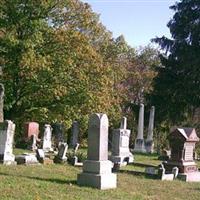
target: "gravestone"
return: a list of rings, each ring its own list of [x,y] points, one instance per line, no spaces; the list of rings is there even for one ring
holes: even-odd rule
[[[43,149],[44,151],[45,152],[53,151],[52,144],[52,140],[51,142],[52,136],[52,129],[50,125],[49,124],[45,124],[44,129],[43,145]]]
[[[27,122],[24,124],[25,134],[25,138],[31,138],[32,135],[35,135],[37,139],[39,135],[39,124],[36,122]]]
[[[35,154],[31,153],[23,153],[25,154],[15,156],[15,160],[17,163],[18,164],[33,165],[38,165],[39,163]]]
[[[26,137],[25,142],[26,140],[29,144],[28,149],[33,150],[31,151],[35,151],[37,148],[37,141],[40,141],[39,137],[38,139],[39,133],[39,124],[36,122],[26,122],[24,125],[25,135],[25,139]]]
[[[80,129],[79,131],[79,125],[78,121],[74,121],[72,124],[71,140],[71,142],[70,142],[73,149],[75,147],[78,142],[78,137]]]
[[[36,152],[36,156],[39,162],[45,165],[53,164],[53,160],[46,156],[44,150],[42,149],[37,149]]]
[[[135,142],[134,152],[139,152],[144,153],[146,152],[145,147],[143,135],[144,127],[144,105],[142,104],[140,104],[139,116],[138,123],[138,131],[137,136]]]
[[[59,147],[58,148],[58,153],[54,160],[55,162],[59,163],[63,163],[67,161],[66,152],[67,154],[68,147],[67,143],[60,143]]]
[[[15,125],[12,121],[8,120],[7,120],[3,122],[0,122],[0,162],[6,165],[16,164],[15,160],[15,156],[13,154],[13,147],[14,137],[15,129]]]
[[[152,106],[150,111],[149,122],[148,131],[147,138],[145,144],[146,152],[149,153],[153,153],[154,151],[154,146],[153,137],[154,121],[155,112],[155,108],[156,107]]]
[[[55,140],[55,146],[58,147],[60,143],[64,142],[64,133],[65,129],[63,124],[61,123],[56,123],[52,124],[53,131],[52,132],[52,133],[55,139],[54,142]]]
[[[88,134],[88,146],[87,159],[83,164],[83,172],[80,174],[78,174],[78,178],[77,180],[79,185],[86,186],[94,187],[100,189],[105,189],[116,188],[116,174],[112,174],[112,162],[108,160],[108,119],[106,114],[99,114],[97,113],[90,116]]]
[[[112,154],[110,158],[110,159],[113,163],[118,165],[121,166],[125,166],[126,164],[131,163],[133,162],[134,158],[129,148],[129,140],[131,131],[127,129],[127,120],[124,116],[121,122],[120,128],[118,129],[113,130],[112,139]]]
[[[171,150],[171,156],[169,160],[164,163],[165,167],[167,171],[171,171],[173,167],[178,167],[179,169],[179,173],[178,177],[186,181],[200,181],[200,172],[198,171],[198,167],[194,160],[193,155],[195,147],[195,143],[199,141],[199,139],[194,128],[178,128],[176,129],[170,133],[169,137],[168,137]]]
[[[3,106],[4,102],[4,85],[0,83],[0,122],[3,122],[4,120],[4,115],[3,110],[4,104]]]

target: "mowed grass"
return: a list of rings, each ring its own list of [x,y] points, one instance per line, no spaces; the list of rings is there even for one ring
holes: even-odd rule
[[[128,172],[118,173],[117,176],[118,181],[117,184],[117,189],[107,190],[102,191],[87,187],[80,187],[76,184],[77,174],[81,172],[81,168],[74,167],[69,165],[64,165],[54,164],[52,165],[26,166],[19,165],[15,166],[6,166],[0,165],[0,199],[2,200],[6,199],[33,200],[65,200],[78,199],[93,200],[97,199],[104,200],[119,199],[142,200],[181,200],[185,199],[192,200],[200,200],[200,183],[188,183],[177,180],[171,182],[167,181],[162,181],[146,177],[142,175],[135,175],[130,172],[138,169],[132,165],[122,168]],[[156,159],[156,155],[152,156],[142,155],[135,155],[135,160],[138,162],[143,162],[149,164],[158,164],[161,162]]]

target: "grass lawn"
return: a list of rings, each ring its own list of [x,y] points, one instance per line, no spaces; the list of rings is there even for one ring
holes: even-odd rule
[[[118,173],[117,178],[118,180],[117,185],[118,185],[117,189],[102,191],[86,187],[81,187],[77,186],[76,181],[77,174],[81,172],[81,168],[74,167],[69,165],[65,165],[53,164],[54,165],[26,166],[19,165],[17,166],[6,166],[0,165],[0,199],[3,200],[11,199],[28,200],[66,200],[77,199],[94,200],[98,199],[102,200],[121,199],[140,200],[144,199],[153,200],[182,200],[186,199],[191,200],[200,200],[200,183],[188,183],[177,180],[171,182],[167,181],[162,181],[154,179],[148,178],[142,175],[135,175],[131,174],[132,170],[142,169],[131,165],[123,168],[131,173]],[[137,162],[141,162],[149,164],[159,164],[161,161],[156,160],[156,156],[135,155],[135,159]]]

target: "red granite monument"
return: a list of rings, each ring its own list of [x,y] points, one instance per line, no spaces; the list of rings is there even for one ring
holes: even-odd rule
[[[178,128],[173,131],[170,134],[168,138],[169,140],[171,151],[171,158],[165,163],[164,164],[167,171],[171,171],[174,166],[178,167],[180,175],[187,181],[199,181],[200,175],[197,165],[194,161],[194,156],[193,158],[194,153],[195,145],[199,140],[199,139],[194,128]],[[190,178],[192,176],[191,180],[189,180]]]
[[[25,130],[25,137],[28,138],[29,138],[33,135],[35,135],[37,138],[39,134],[39,124],[36,122],[26,122],[24,126]]]

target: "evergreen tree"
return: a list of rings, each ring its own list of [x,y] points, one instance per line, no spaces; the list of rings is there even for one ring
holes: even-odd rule
[[[158,68],[158,75],[155,79],[154,86],[154,91],[152,98],[153,103],[157,108],[157,115],[162,121],[165,120],[175,123],[184,119],[188,119],[196,108],[200,107],[200,0],[182,0],[170,7],[175,13],[173,17],[167,25],[171,33],[171,39],[164,37],[154,39],[153,41],[157,42],[166,53],[161,56],[161,61],[163,66]]]

